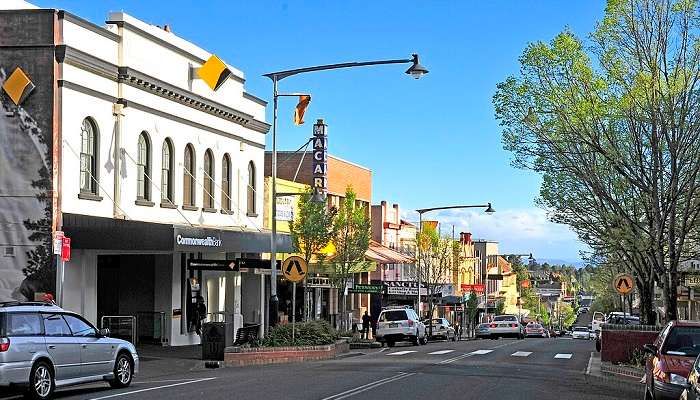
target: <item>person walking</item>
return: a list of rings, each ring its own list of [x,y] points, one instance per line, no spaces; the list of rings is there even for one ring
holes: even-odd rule
[[[367,311],[365,311],[363,316],[362,319],[362,334],[364,339],[368,339],[369,335],[370,324],[371,320],[371,316],[369,316]]]

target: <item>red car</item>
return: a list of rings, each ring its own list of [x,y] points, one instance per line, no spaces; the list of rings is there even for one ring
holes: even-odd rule
[[[547,337],[546,334],[545,330],[542,325],[541,325],[537,323],[530,323],[526,326],[525,331],[525,336],[528,337]]]
[[[651,355],[647,358],[645,367],[646,379],[646,394],[645,398],[659,400],[671,399],[675,400],[680,398],[681,394],[688,384],[687,378],[694,362],[700,353],[700,322],[688,321],[671,321],[664,327],[653,344],[646,344],[643,349]]]

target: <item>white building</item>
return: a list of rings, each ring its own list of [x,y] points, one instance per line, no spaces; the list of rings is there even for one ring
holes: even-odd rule
[[[212,54],[163,28],[145,23],[122,12],[111,13],[104,28],[62,10],[17,10],[0,12],[0,25],[11,28],[0,44],[0,66],[9,71],[20,65],[37,87],[23,105],[48,132],[53,193],[50,199],[53,230],[63,230],[72,240],[72,258],[65,266],[64,306],[100,325],[104,316],[137,316],[140,337],[171,345],[196,344],[200,339],[193,331],[189,306],[199,294],[205,299],[210,319],[231,321],[236,329],[246,324],[263,324],[269,295],[269,261],[255,261],[270,248],[270,234],[262,229],[264,145],[269,126],[265,121],[265,101],[245,92],[243,73],[227,64],[231,77],[215,92],[194,73]],[[227,264],[245,259],[243,272],[225,271]],[[279,251],[291,251],[288,238],[280,238]],[[27,45],[39,45],[34,53],[17,51]],[[221,263],[191,262],[197,260],[227,260]],[[32,25],[31,33],[20,27]]]

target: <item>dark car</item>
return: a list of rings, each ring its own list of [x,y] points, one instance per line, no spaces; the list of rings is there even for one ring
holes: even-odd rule
[[[653,344],[646,344],[643,349],[651,355],[647,358],[645,366],[647,398],[658,400],[678,400],[688,383],[688,377],[694,363],[700,352],[700,322],[684,321],[671,321],[663,329]]]

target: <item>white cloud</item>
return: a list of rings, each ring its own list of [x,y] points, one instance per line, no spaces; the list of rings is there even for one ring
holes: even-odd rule
[[[440,222],[442,234],[450,234],[454,224],[456,237],[462,232],[471,232],[474,238],[493,240],[500,242],[499,251],[503,253],[528,253],[532,252],[535,258],[554,258],[572,262],[580,260],[579,251],[587,248],[566,225],[552,223],[547,218],[546,211],[537,208],[513,209],[499,210],[490,216],[481,210],[473,209],[461,209],[437,211],[424,214],[423,220],[436,220]],[[414,221],[419,220],[416,212],[406,214],[407,219]]]

